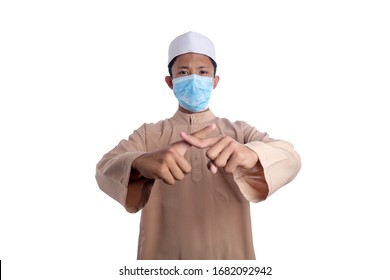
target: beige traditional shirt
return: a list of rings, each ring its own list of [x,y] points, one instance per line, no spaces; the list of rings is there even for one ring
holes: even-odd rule
[[[178,110],[173,117],[154,124],[144,124],[125,140],[120,141],[118,145],[104,156],[97,165],[96,178],[99,186],[103,191],[122,204],[128,212],[134,213],[142,209],[138,249],[138,259],[255,259],[255,255],[253,245],[249,202],[261,201],[294,178],[300,169],[300,157],[294,150],[293,145],[285,141],[270,139],[266,133],[262,133],[246,123],[241,121],[233,122],[216,116],[209,110],[201,113],[187,114]],[[185,157],[192,166],[192,171],[183,180],[167,186],[162,180],[151,180],[142,177],[134,182],[130,180],[132,162],[143,153],[159,150],[174,142],[181,140],[179,132],[193,133],[214,122],[217,128],[209,137],[220,135],[228,135],[257,153],[262,169],[252,171],[239,168],[233,173],[226,173],[221,167],[215,175],[208,170],[205,150],[192,147],[186,152]],[[261,195],[260,188],[267,188],[266,196]]]

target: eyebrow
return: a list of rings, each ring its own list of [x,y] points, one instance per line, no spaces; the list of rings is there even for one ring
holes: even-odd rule
[[[179,69],[188,69],[191,67],[185,66],[178,66]],[[194,68],[200,69],[207,68],[211,68],[208,66],[198,66],[200,67],[196,67]]]

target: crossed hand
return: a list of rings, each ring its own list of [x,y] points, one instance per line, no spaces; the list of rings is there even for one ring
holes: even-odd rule
[[[172,185],[177,181],[183,180],[186,174],[190,173],[192,168],[190,164],[183,156],[191,146],[202,149],[207,149],[206,155],[209,160],[208,167],[211,172],[216,173],[218,168],[222,168],[227,172],[231,173],[238,167],[249,169],[256,165],[258,158],[256,153],[250,149],[236,141],[231,137],[222,135],[206,138],[216,128],[215,124],[212,124],[190,135],[183,132],[180,135],[183,140],[174,143],[160,150],[154,152],[146,153],[134,160],[132,168],[138,171],[142,176],[151,179],[161,179],[166,183]]]

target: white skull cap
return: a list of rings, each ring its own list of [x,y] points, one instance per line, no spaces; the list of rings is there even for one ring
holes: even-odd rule
[[[215,48],[213,43],[210,39],[203,35],[199,33],[190,31],[179,36],[174,39],[171,43],[169,47],[168,60],[168,65],[173,59],[179,55],[192,52],[201,54],[206,55],[212,59],[216,62]]]

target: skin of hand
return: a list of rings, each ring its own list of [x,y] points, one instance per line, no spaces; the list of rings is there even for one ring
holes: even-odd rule
[[[184,157],[185,152],[192,146],[188,142],[181,140],[170,145],[160,150],[154,152],[146,153],[142,155],[133,161],[131,178],[137,178],[141,176],[150,179],[161,179],[167,184],[172,185],[177,181],[183,180],[186,174],[190,173],[192,169],[191,165]],[[212,124],[192,134],[190,141],[194,141],[194,139],[202,139],[204,138],[215,129],[215,124]],[[211,168],[217,168],[211,165]]]
[[[239,143],[230,137],[221,135],[205,139],[202,137],[197,137],[193,135],[189,135],[183,132],[182,132],[180,136],[186,142],[190,145],[202,149],[208,148],[206,155],[211,161],[211,166],[209,163],[209,168],[211,172],[216,173],[217,171],[217,167],[223,168],[226,172],[230,173],[234,172],[237,167],[242,167],[246,169],[251,169],[259,162],[257,154],[253,151],[244,145]]]

